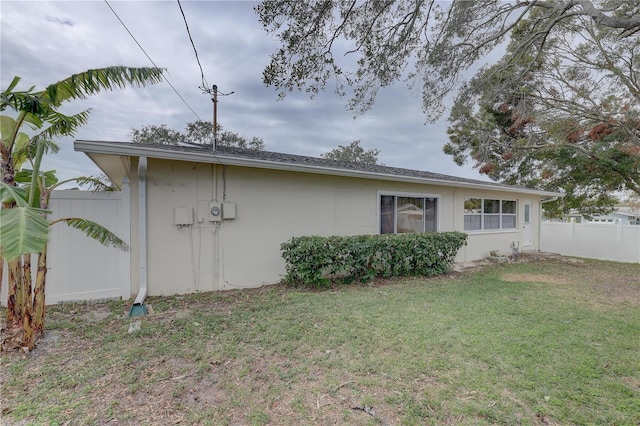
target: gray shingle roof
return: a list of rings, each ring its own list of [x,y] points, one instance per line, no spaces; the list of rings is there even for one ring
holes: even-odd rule
[[[182,144],[178,145],[152,144],[144,144],[124,142],[76,141],[76,150],[81,145],[79,150],[87,152],[116,154],[123,155],[147,155],[151,157],[168,158],[187,161],[198,161],[210,163],[232,164],[285,170],[300,169],[310,173],[317,173],[355,176],[375,179],[435,182],[439,182],[447,186],[463,186],[519,192],[527,192],[547,196],[561,196],[562,194],[542,190],[454,176],[430,172],[394,167],[340,161],[322,158],[268,151],[262,151],[221,146],[214,151],[211,145]]]
[[[260,150],[244,149],[225,146],[218,146],[214,154],[211,145],[202,146],[164,145],[153,146],[156,147],[164,147],[168,149],[203,153],[203,155],[217,155],[247,159],[247,158],[279,163],[340,169],[345,170],[358,171],[402,177],[411,177],[429,179],[442,181],[493,186],[497,188],[520,188],[526,190],[531,189],[493,182],[465,178],[424,171],[378,165],[340,161],[329,159],[291,154]]]

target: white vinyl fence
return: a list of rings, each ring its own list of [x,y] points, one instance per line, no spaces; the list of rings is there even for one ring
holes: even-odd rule
[[[564,223],[546,222],[541,225],[540,249],[545,252],[551,252],[571,256],[631,263],[640,263],[640,226],[602,223]]]
[[[88,237],[83,233],[61,222],[52,226],[50,230],[47,262],[48,268],[45,291],[47,304],[53,304],[63,301],[87,301],[130,297],[130,260],[129,253],[112,247],[106,247]],[[50,215],[49,220],[64,217],[77,217],[91,220],[107,228],[129,244],[130,240],[129,202],[129,189],[125,184],[123,191],[94,193],[74,190],[54,191],[50,201],[50,209],[54,212]],[[2,305],[6,305],[8,272],[5,264],[0,300]],[[34,282],[37,259],[35,255],[32,259]]]

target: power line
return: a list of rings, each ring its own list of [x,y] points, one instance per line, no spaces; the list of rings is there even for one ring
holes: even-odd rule
[[[180,0],[177,0],[177,2],[181,12],[186,28],[191,44],[193,48],[198,65],[200,69],[202,81],[202,85],[201,89],[205,91],[208,87],[208,84],[204,75],[203,69],[199,59],[198,53],[191,35],[187,20],[185,14],[181,5]]]
[[[191,44],[193,48],[198,65],[200,69],[202,81],[202,86],[199,88],[205,93],[211,95],[211,99],[213,103],[213,133],[214,137],[213,144],[214,152],[217,144],[218,127],[217,122],[217,99],[218,95],[227,96],[235,92],[225,93],[219,92],[217,89],[217,85],[214,85],[209,89],[198,54],[195,44],[191,35],[186,16],[182,7],[180,0],[177,0],[186,28]]]
[[[200,88],[203,92],[211,95],[214,103],[214,110],[217,99],[217,95],[227,96],[235,92],[224,93],[217,91],[217,86],[213,85],[210,89],[206,80],[196,47],[192,37],[190,31],[186,17],[181,4],[180,0],[177,0],[186,28],[190,41],[194,51],[195,55],[201,74],[202,81],[202,85]],[[214,116],[214,128],[216,127],[215,118]],[[214,133],[216,132],[214,129]]]
[[[104,1],[118,20],[129,34],[138,46],[143,52],[149,60],[154,66],[154,67],[159,68],[147,53],[128,28],[109,3],[108,0],[104,0]],[[198,120],[203,121],[199,116],[191,107],[163,73],[162,76],[176,94],[188,108],[197,118]]]

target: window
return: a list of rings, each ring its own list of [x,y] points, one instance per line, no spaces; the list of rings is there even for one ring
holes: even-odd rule
[[[468,197],[464,201],[464,230],[468,231],[481,230],[497,230],[516,229],[516,201],[512,200],[489,199],[473,198]]]
[[[437,231],[437,215],[438,197],[423,197],[391,195],[380,195],[380,233],[404,233],[433,232]]]

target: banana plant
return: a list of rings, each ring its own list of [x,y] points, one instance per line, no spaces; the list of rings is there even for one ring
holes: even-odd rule
[[[46,246],[50,224],[47,219],[49,197],[53,188],[60,185],[52,172],[40,173],[40,163],[45,153],[54,151],[58,148],[52,139],[63,136],[73,136],[79,127],[87,122],[90,110],[71,115],[62,114],[58,109],[64,102],[84,98],[102,91],[128,87],[142,87],[162,81],[164,69],[156,68],[133,68],[117,66],[84,71],[47,86],[45,90],[35,90],[35,85],[24,91],[15,90],[21,78],[16,76],[6,89],[0,93],[0,111],[10,110],[12,114],[1,114],[0,119],[0,164],[2,171],[2,181],[0,185],[0,284],[2,280],[6,260],[9,274],[9,284],[7,306],[7,320],[10,327],[21,327],[23,331],[23,345],[30,351],[35,345],[35,335],[42,333],[44,321],[44,289],[46,273]],[[123,242],[99,225],[80,218],[67,218],[55,220],[83,230],[90,237],[122,247]],[[31,269],[30,258],[32,253],[39,253],[38,272],[34,297],[31,290]],[[32,164],[32,170],[20,170],[27,160]],[[88,178],[77,178],[86,182]],[[34,310],[37,319],[34,324]]]
[[[46,266],[47,252],[47,240],[39,240],[40,235],[48,235],[48,230],[52,225],[63,223],[84,233],[89,237],[106,246],[111,246],[124,250],[128,250],[128,245],[116,235],[98,223],[78,217],[62,217],[48,222],[47,216],[51,211],[48,206],[53,191],[63,185],[72,182],[90,187],[94,191],[107,191],[115,190],[101,179],[93,177],[81,177],[58,181],[54,170],[38,173],[41,157],[37,157],[33,169],[23,169],[15,174],[16,187],[0,184],[6,195],[2,201],[14,201],[19,207],[6,210],[11,213],[19,209],[25,209],[27,220],[14,222],[12,227],[5,227],[9,236],[1,236],[3,240],[33,245],[22,250],[29,254],[20,254],[17,250],[9,254],[21,258],[23,275],[15,280],[11,294],[15,295],[16,317],[22,318],[23,336],[23,346],[32,349],[36,338],[44,334]],[[35,284],[31,292],[31,253],[38,253],[37,270]],[[39,232],[30,232],[37,228]],[[2,254],[6,252],[2,246]]]

